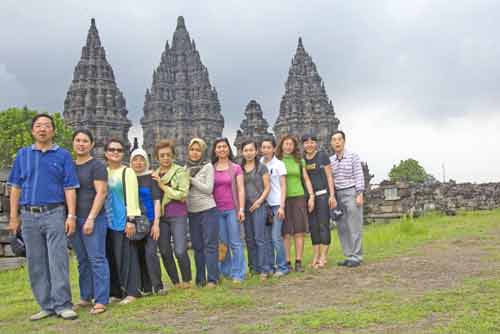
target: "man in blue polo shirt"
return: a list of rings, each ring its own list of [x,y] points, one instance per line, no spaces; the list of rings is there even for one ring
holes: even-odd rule
[[[14,234],[22,223],[22,232],[25,243],[30,283],[34,296],[41,308],[40,312],[31,316],[30,321],[39,320],[56,314],[64,319],[74,319],[78,316],[72,309],[71,294],[69,280],[69,262],[67,246],[67,237],[75,231],[76,188],[80,187],[79,182],[71,155],[68,151],[54,144],[55,126],[53,118],[46,114],[39,114],[32,119],[32,135],[35,141],[33,145],[21,148],[17,153],[8,182],[11,186],[10,209],[10,229]]]

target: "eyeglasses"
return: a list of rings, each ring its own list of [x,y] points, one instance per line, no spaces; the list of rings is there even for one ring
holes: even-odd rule
[[[114,152],[119,153],[123,153],[123,149],[121,148],[108,148],[107,151],[112,153]]]

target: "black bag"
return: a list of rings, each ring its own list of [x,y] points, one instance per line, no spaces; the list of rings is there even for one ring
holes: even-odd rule
[[[267,205],[266,208],[266,214],[267,212],[266,219],[266,225],[268,226],[272,225],[274,220],[274,216],[273,211],[271,207]]]
[[[138,216],[133,217],[133,221],[126,220],[127,222],[131,222],[135,225],[136,229],[136,233],[129,240],[141,240],[145,238],[150,231],[151,225],[148,219],[145,215]],[[122,182],[124,195],[125,207],[125,211],[127,207],[126,185],[125,180],[125,175],[127,167],[124,167],[122,174]]]

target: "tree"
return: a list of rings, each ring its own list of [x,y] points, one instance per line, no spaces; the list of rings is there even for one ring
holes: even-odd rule
[[[22,108],[10,108],[0,112],[0,125],[0,167],[5,168],[11,166],[15,157],[17,150],[22,147],[32,144],[33,140],[31,134],[31,123],[32,119],[38,112],[34,110],[30,110],[26,107]],[[66,126],[60,113],[50,114],[54,119],[56,127],[56,136],[54,140],[58,145],[71,151],[72,147],[72,129]]]
[[[424,182],[427,178],[427,173],[424,168],[420,165],[418,161],[411,158],[400,162],[398,166],[394,165],[389,173],[389,177],[391,181],[396,181],[419,182]]]

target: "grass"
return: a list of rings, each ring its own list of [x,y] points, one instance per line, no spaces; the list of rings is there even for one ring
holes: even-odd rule
[[[262,315],[262,322],[243,324],[233,324],[235,331],[243,333],[332,333],[338,330],[355,332],[363,327],[367,330],[381,326],[396,326],[417,325],[432,317],[440,320],[438,324],[425,331],[431,333],[500,333],[500,272],[497,276],[468,280],[459,289],[431,292],[423,296],[400,296],[389,290],[377,291],[369,290],[351,304],[332,308],[316,309],[306,313],[275,316],[271,318]],[[143,298],[127,307],[111,305],[108,312],[96,318],[81,311],[79,321],[67,322],[53,318],[34,323],[27,320],[27,316],[39,310],[31,295],[25,267],[15,270],[0,273],[0,333],[81,333],[96,332],[103,333],[183,333],[170,319],[175,319],[176,315],[192,315],[192,322],[185,325],[195,326],[202,332],[211,331],[207,317],[226,312],[256,312],[260,303],[252,295],[253,288],[260,284],[257,277],[245,281],[241,287],[233,287],[228,281],[215,290],[202,289],[178,290],[172,289],[167,296]],[[437,240],[452,240],[472,236],[486,240],[491,237],[490,230],[500,227],[500,210],[462,213],[454,217],[431,214],[415,220],[404,219],[389,224],[365,226],[364,233],[365,262],[381,261],[397,256],[414,254],[418,246]],[[330,263],[341,259],[341,252],[335,232],[333,238]],[[71,275],[74,300],[78,300],[76,262],[71,260]],[[491,254],[487,261],[500,261],[497,247],[488,244],[488,249]],[[312,258],[310,241],[306,245],[304,261],[308,262]],[[270,286],[283,283],[271,280],[263,284]],[[283,305],[281,313],[293,313]],[[387,281],[397,279],[388,274]]]

